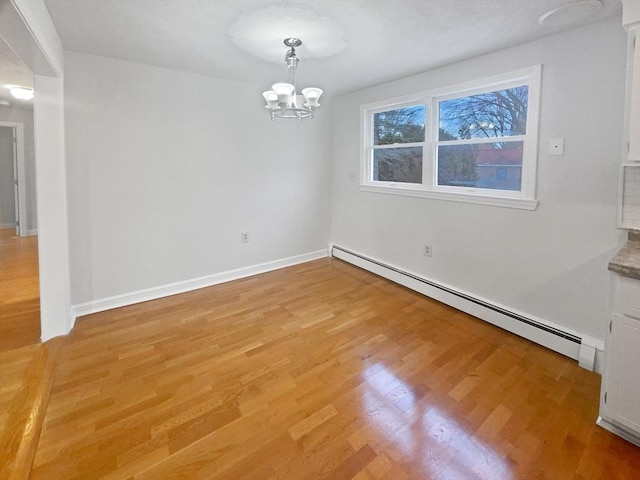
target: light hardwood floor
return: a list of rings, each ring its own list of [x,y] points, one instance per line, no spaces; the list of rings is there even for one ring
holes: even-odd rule
[[[600,377],[577,366],[576,362],[338,260],[324,259],[242,280],[81,318],[61,346],[53,388],[30,478],[34,479],[315,479],[628,479],[640,478],[640,450],[595,425]]]
[[[49,395],[56,349],[40,343],[40,318],[37,237],[17,237],[14,230],[2,229],[0,233],[0,453],[0,480],[28,478]]]
[[[15,236],[15,229],[0,229],[0,352],[33,344],[40,342],[40,313],[39,290],[37,236],[19,237]]]

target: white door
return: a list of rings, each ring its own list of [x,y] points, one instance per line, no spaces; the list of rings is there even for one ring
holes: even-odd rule
[[[13,183],[14,201],[14,205],[16,224],[16,235],[20,237],[20,228],[19,191],[19,185],[17,173],[18,169],[17,156],[17,143],[16,128],[11,128],[12,135],[12,139],[13,167]]]
[[[17,235],[19,235],[19,197],[17,177],[16,133],[15,128],[0,126],[0,197],[1,223],[0,227],[11,227],[15,225]]]

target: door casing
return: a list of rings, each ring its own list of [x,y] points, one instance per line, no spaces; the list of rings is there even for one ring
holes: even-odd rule
[[[29,234],[28,227],[28,210],[26,204],[26,181],[25,164],[24,141],[24,124],[19,122],[0,121],[0,127],[8,127],[13,129],[15,137],[14,152],[15,163],[14,166],[17,179],[17,206],[16,211],[17,215],[16,222],[16,234],[20,236],[26,236]]]

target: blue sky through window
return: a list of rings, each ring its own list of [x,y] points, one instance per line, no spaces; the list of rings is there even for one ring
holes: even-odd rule
[[[500,137],[526,134],[526,123],[528,99],[528,86],[524,85],[465,97],[461,97],[439,102],[439,141],[465,139]]]
[[[381,112],[374,114],[374,145],[382,145],[423,142],[425,138],[425,115],[426,109],[425,105],[415,105]]]

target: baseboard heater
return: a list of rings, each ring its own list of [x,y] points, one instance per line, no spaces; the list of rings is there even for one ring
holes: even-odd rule
[[[583,341],[582,337],[549,324],[537,320],[447,286],[384,263],[361,254],[336,245],[330,245],[330,252],[331,256],[351,263],[434,299],[500,327],[506,330],[572,358],[579,359],[581,345]]]

